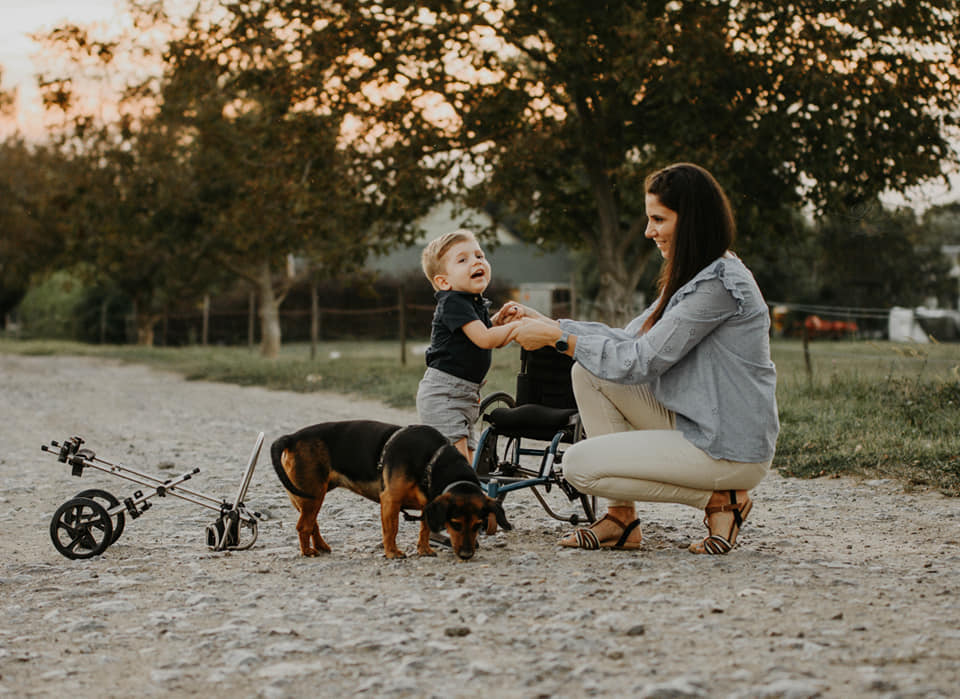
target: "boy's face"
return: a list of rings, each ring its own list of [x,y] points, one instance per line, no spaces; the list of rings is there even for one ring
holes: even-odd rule
[[[459,242],[450,247],[443,256],[441,261],[444,272],[434,277],[434,282],[439,290],[452,290],[480,294],[487,288],[491,279],[491,268],[476,240],[471,239]]]

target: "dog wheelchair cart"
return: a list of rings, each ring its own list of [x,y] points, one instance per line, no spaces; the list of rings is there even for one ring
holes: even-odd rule
[[[50,535],[56,550],[70,559],[84,559],[100,555],[119,538],[124,529],[126,516],[136,519],[152,505],[150,498],[170,495],[218,512],[220,516],[205,529],[208,548],[216,551],[249,549],[257,539],[259,513],[246,510],[244,501],[264,440],[262,431],[256,441],[238,490],[231,503],[187,488],[182,485],[199,472],[199,467],[170,479],[160,479],[99,458],[92,450],[80,446],[85,442],[80,436],[74,436],[59,443],[55,441],[41,447],[42,451],[57,455],[59,461],[70,465],[74,476],[82,476],[85,467],[95,469],[145,487],[122,501],[107,491],[98,489],[84,490],[62,504],[53,515],[50,526]],[[249,537],[244,541],[240,529],[249,529]]]
[[[582,494],[565,481],[557,468],[562,459],[561,444],[573,444],[584,436],[572,389],[570,375],[573,359],[549,347],[533,351],[522,350],[515,398],[504,392],[493,393],[481,400],[479,425],[482,430],[477,446],[473,465],[489,496],[501,501],[512,491],[529,488],[547,513],[553,518],[576,525],[582,521],[578,512],[563,516],[553,510],[539,489],[549,492],[554,485],[565,494],[570,501],[578,500],[588,523],[595,521],[596,499]],[[531,459],[521,457],[539,457],[539,466],[533,467]],[[540,443],[530,447],[530,441]]]

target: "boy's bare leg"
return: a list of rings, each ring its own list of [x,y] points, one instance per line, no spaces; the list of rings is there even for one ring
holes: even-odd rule
[[[468,438],[464,437],[454,443],[454,447],[472,464],[473,462],[473,452],[469,449],[467,439]]]

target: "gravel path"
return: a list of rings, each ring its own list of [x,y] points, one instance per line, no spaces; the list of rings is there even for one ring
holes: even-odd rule
[[[904,494],[896,482],[841,479],[798,481],[771,475],[754,492],[755,506],[735,552],[727,557],[691,556],[684,547],[704,532],[700,514],[682,506],[660,505],[643,507],[645,546],[640,552],[585,552],[559,549],[555,542],[570,526],[549,518],[528,492],[511,493],[504,506],[516,529],[483,540],[477,558],[463,564],[445,549],[435,558],[384,559],[376,507],[348,492],[334,491],[321,511],[320,526],[334,553],[310,560],[298,556],[293,511],[263,452],[247,498],[248,506],[267,514],[253,549],[230,553],[210,552],[203,533],[215,513],[175,498],[154,499],[155,507],[127,524],[123,536],[99,558],[73,561],[58,554],[49,538],[49,521],[57,506],[84,488],[102,487],[126,498],[136,486],[89,470],[80,480],[39,446],[77,434],[102,458],[153,474],[177,474],[199,466],[193,488],[220,497],[232,497],[259,430],[267,441],[316,421],[365,417],[410,424],[416,414],[333,394],[298,394],[184,380],[149,368],[81,358],[0,356],[0,525],[0,693],[16,697],[224,696],[551,697],[954,697],[960,695],[960,508],[957,501],[932,493]],[[417,523],[401,523],[399,544],[414,552]]]

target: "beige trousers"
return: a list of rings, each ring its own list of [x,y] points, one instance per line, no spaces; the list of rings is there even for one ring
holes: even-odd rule
[[[743,463],[713,458],[687,440],[675,427],[675,415],[661,404],[646,385],[622,385],[598,378],[575,363],[572,373],[574,393],[587,438],[571,446],[564,454],[562,464],[565,479],[582,492],[610,499],[610,506],[632,506],[635,501],[682,503],[702,510],[715,490],[750,490],[760,482],[769,470],[771,463]]]

